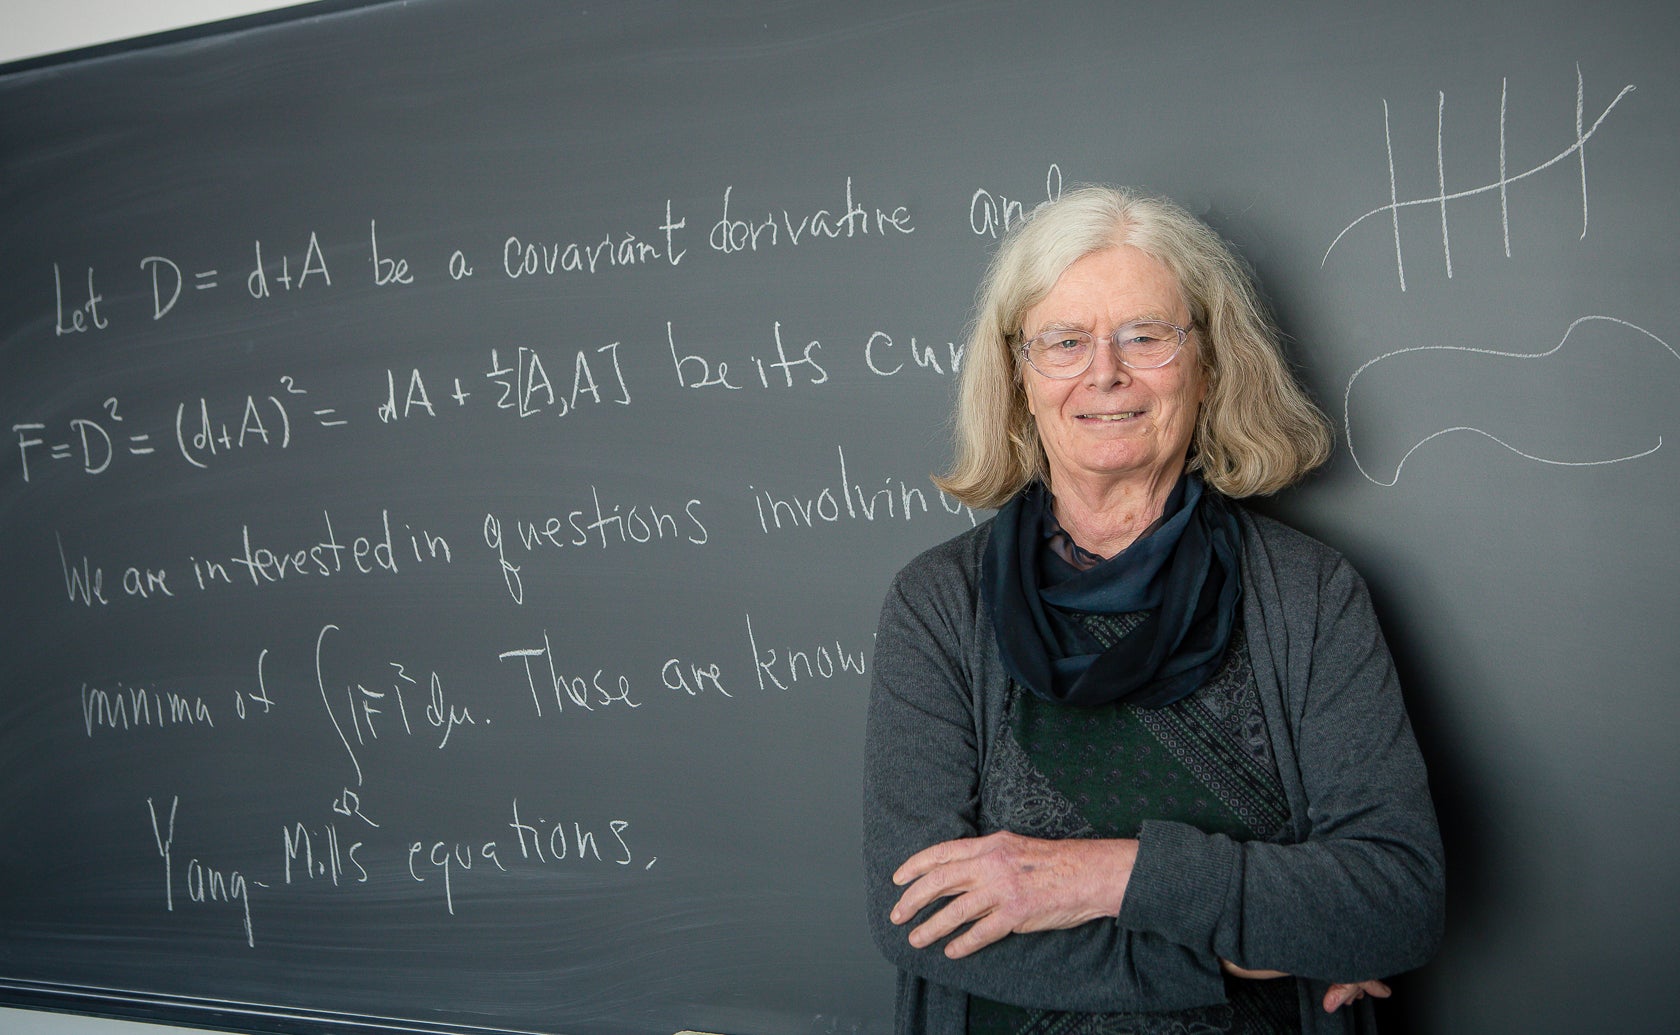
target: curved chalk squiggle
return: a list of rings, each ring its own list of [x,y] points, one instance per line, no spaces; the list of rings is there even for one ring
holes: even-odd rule
[[[1395,350],[1371,359],[1359,367],[1350,378],[1344,392],[1344,433],[1350,455],[1361,475],[1378,486],[1389,487],[1396,485],[1405,464],[1417,450],[1430,441],[1452,432],[1467,431],[1481,435],[1523,458],[1550,465],[1572,467],[1601,466],[1648,457],[1662,447],[1663,441],[1659,434],[1656,445],[1643,451],[1623,456],[1584,461],[1566,461],[1539,456],[1524,451],[1485,430],[1470,426],[1456,426],[1436,431],[1413,444],[1405,453],[1396,467],[1393,478],[1385,482],[1372,475],[1360,460],[1351,429],[1351,395],[1354,384],[1365,371],[1377,363],[1408,353],[1431,351],[1461,352],[1515,359],[1541,359],[1555,354],[1562,348],[1577,327],[1588,321],[1604,321],[1634,330],[1660,345],[1679,361],[1680,352],[1654,333],[1628,321],[1606,315],[1586,315],[1572,321],[1557,345],[1540,353],[1522,353],[1467,346],[1442,345],[1418,346]]]

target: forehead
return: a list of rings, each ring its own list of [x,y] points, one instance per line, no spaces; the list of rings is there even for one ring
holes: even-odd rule
[[[1145,317],[1163,318],[1182,323],[1186,315],[1182,292],[1176,277],[1163,263],[1132,245],[1122,245],[1088,253],[1066,268],[1047,294],[1025,314],[1025,323],[1031,327],[1051,322],[1122,322]]]

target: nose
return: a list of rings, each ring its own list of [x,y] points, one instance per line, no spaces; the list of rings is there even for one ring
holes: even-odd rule
[[[1104,388],[1118,384],[1129,383],[1132,375],[1131,369],[1120,362],[1118,349],[1112,334],[1097,339],[1093,344],[1093,352],[1090,365],[1085,374],[1087,382],[1094,387]]]

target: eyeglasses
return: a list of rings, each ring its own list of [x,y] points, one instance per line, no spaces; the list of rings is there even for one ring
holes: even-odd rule
[[[1022,343],[1019,347],[1021,354],[1037,373],[1051,379],[1069,379],[1083,374],[1092,364],[1098,339],[1087,331],[1057,329],[1045,332]],[[1123,365],[1135,369],[1152,369],[1162,367],[1173,361],[1183,348],[1188,332],[1186,328],[1162,321],[1138,321],[1123,325],[1102,340],[1112,342]]]

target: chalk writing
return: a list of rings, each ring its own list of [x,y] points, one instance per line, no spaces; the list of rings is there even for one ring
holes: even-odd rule
[[[124,685],[119,681],[111,691],[84,683],[81,688],[81,707],[86,735],[91,738],[96,727],[105,730],[128,730],[141,727],[197,726],[215,727],[214,718],[208,703],[200,696],[170,690]]]
[[[219,404],[214,414],[208,396],[176,405],[173,432],[179,455],[194,468],[207,469],[214,458],[247,448],[268,447],[287,450],[292,444],[293,421],[292,410],[308,392],[289,375],[279,378],[281,389],[276,393],[250,392],[230,407],[237,415],[229,417]],[[120,405],[117,396],[105,399],[100,417],[74,417],[64,424],[68,434],[57,442],[41,437],[49,426],[40,420],[13,424],[23,481],[31,481],[31,458],[54,461],[79,461],[83,474],[103,475],[118,455],[149,457],[156,452],[151,430],[128,430],[128,414]],[[308,418],[322,428],[337,428],[347,424],[335,408],[304,405]]]
[[[102,566],[94,565],[85,554],[72,561],[64,547],[62,533],[54,532],[67,596],[71,603],[91,607],[95,602],[103,606],[112,602],[105,595]],[[169,589],[167,569],[130,565],[123,570],[120,584],[125,596],[145,599],[155,595],[172,596],[176,595]]]
[[[671,657],[662,666],[661,679],[665,687],[672,690],[681,690],[691,697],[714,690],[726,697],[734,697],[723,685],[720,667],[717,663],[703,664]]]
[[[505,585],[514,602],[523,604],[524,592],[523,565],[510,560],[510,550],[514,557],[594,544],[603,550],[613,546],[638,545],[666,542],[704,546],[711,537],[700,516],[701,500],[689,499],[678,508],[636,502],[626,507],[622,501],[603,501],[598,488],[591,484],[589,505],[568,510],[565,514],[513,519],[510,525],[493,513],[487,513],[481,527],[486,547],[495,552]]]
[[[32,449],[47,445],[49,458],[54,461],[73,459],[80,455],[82,469],[85,473],[95,475],[103,473],[109,466],[115,454],[114,441],[101,419],[79,417],[69,420],[67,426],[72,438],[54,443],[35,437],[35,433],[45,431],[47,426],[41,422],[26,422],[15,424],[12,429],[18,437],[19,458],[24,482],[30,480],[29,456]],[[130,454],[140,456],[151,455],[155,450],[148,431],[127,436],[127,449]],[[103,404],[104,420],[120,423],[125,420],[116,397],[108,397]]]
[[[528,241],[514,234],[506,237],[502,249],[502,269],[506,276],[513,279],[538,275],[552,276],[560,273],[580,273],[593,274],[603,269],[639,266],[664,262],[677,267],[687,252],[676,244],[676,233],[686,227],[686,218],[673,217],[671,200],[666,200],[664,221],[656,227],[656,238],[663,238],[663,247],[642,239],[630,231],[604,235],[597,243]],[[456,279],[470,275],[470,268],[463,258],[451,257],[451,271],[464,270]]]
[[[1383,117],[1389,176],[1389,203],[1365,213],[1344,227],[1326,250],[1320,266],[1326,265],[1331,252],[1350,231],[1366,220],[1384,213],[1390,214],[1400,290],[1407,290],[1399,217],[1401,209],[1426,205],[1438,207],[1446,277],[1452,278],[1451,244],[1448,223],[1448,202],[1497,191],[1500,199],[1500,215],[1506,256],[1510,256],[1508,188],[1574,156],[1579,167],[1582,214],[1581,237],[1585,237],[1588,225],[1588,198],[1585,145],[1616,106],[1636,87],[1632,84],[1625,85],[1588,128],[1584,124],[1584,81],[1577,65],[1573,143],[1538,165],[1513,175],[1506,169],[1506,80],[1502,80],[1499,132],[1499,174],[1495,181],[1450,193],[1446,185],[1444,138],[1446,101],[1444,92],[1438,93],[1435,167],[1437,186],[1435,195],[1399,200],[1388,101],[1383,100]]]
[[[773,646],[761,648],[749,612],[745,617],[748,645],[752,655],[759,690],[773,687],[786,691],[801,681],[828,680],[847,675],[864,676],[867,666],[864,648],[847,649],[838,639],[809,647]]]
[[[553,822],[541,816],[522,818],[517,797],[512,803],[512,820],[507,824],[517,840],[518,857],[510,847],[504,850],[497,840],[470,840],[421,839],[411,841],[406,852],[408,873],[413,881],[424,883],[430,878],[439,882],[448,914],[455,915],[455,883],[477,869],[480,875],[511,872],[507,860],[551,866],[606,866],[629,867],[638,860],[627,837],[631,822],[621,819],[606,820],[604,832],[599,826],[574,819]],[[647,871],[658,860],[655,856],[640,867]]]
[[[918,516],[932,513],[926,492],[892,475],[881,478],[881,488],[866,487],[863,482],[852,480],[843,446],[837,446],[838,464],[838,482],[834,485],[825,485],[813,494],[808,489],[800,494],[781,495],[749,485],[761,530],[766,534],[784,529],[815,528],[819,523],[834,524],[844,520],[873,522],[878,519],[899,519],[909,521]],[[948,514],[966,516],[971,525],[977,521],[971,509],[935,489],[941,509]]]
[[[251,525],[241,526],[239,552],[227,556],[225,563],[210,559],[188,558],[201,590],[214,584],[248,580],[254,588],[300,578],[323,578],[349,573],[398,573],[409,563],[406,554],[411,554],[415,564],[437,561],[447,564],[453,559],[448,540],[425,529],[403,524],[405,543],[394,534],[389,510],[381,509],[378,532],[351,537],[342,542],[329,511],[322,510],[323,534],[312,543],[274,547],[253,544]]]
[[[534,859],[539,863],[605,861],[620,866],[630,866],[636,859],[625,836],[630,825],[627,821],[615,819],[607,822],[610,841],[606,841],[608,854],[603,858],[601,844],[605,839],[598,838],[596,833],[579,822],[550,821],[540,816],[528,823],[521,820],[518,802],[515,798],[512,804],[512,819],[508,825],[518,837],[521,858]],[[655,859],[643,864],[643,869],[651,868]],[[568,845],[567,832],[571,835]]]
[[[110,602],[104,592],[102,567],[92,565],[86,555],[81,555],[77,561],[71,562],[65,550],[61,533],[55,533],[67,597],[71,603],[79,603],[90,608],[95,602],[107,606]]]
[[[905,368],[904,353],[896,350],[904,348],[917,368],[931,370],[934,374],[953,375],[959,372],[967,346],[945,341],[943,359],[937,345],[919,346],[914,335],[904,343],[896,342],[887,332],[878,330],[872,333],[866,341],[863,348],[866,366],[873,374],[886,377],[894,376]]]
[[[334,887],[342,883],[367,884],[370,874],[356,857],[366,843],[354,840],[346,847],[336,824],[329,824],[312,832],[304,823],[298,822],[282,828],[284,879],[287,885],[294,883],[294,864],[302,879],[328,878]],[[351,875],[346,867],[354,867],[356,872]],[[317,844],[321,846],[319,859],[316,850]]]
[[[185,870],[183,883],[187,901],[197,905],[229,904],[239,909],[247,947],[255,947],[249,890],[251,886],[268,887],[262,883],[249,880],[240,871],[217,868],[197,857],[192,857]],[[165,899],[167,912],[175,909],[173,854],[176,820],[180,798],[172,796],[166,823],[160,824],[158,808],[152,798],[145,799],[157,849],[164,863]]]
[[[571,363],[571,385],[569,393],[557,391],[537,350],[519,345],[510,366],[502,360],[497,349],[491,349],[490,369],[484,376],[502,389],[495,404],[499,409],[514,410],[521,419],[547,411],[563,417],[578,408],[580,399],[586,398],[596,405],[605,401],[587,350],[577,349]],[[618,343],[614,342],[592,350],[607,359],[594,361],[596,366],[608,361],[618,394],[607,398],[621,405],[629,405],[632,401],[617,356]],[[409,395],[413,397],[414,389],[412,381]]]
[[[413,284],[413,274],[406,259],[382,256],[379,249],[376,220],[370,220],[370,259],[373,268],[375,286],[408,285]]]
[[[567,673],[556,659],[549,633],[545,629],[542,634],[543,645],[503,651],[497,657],[502,661],[518,658],[523,664],[525,680],[536,715],[543,716],[545,699],[552,695],[553,713],[564,714],[566,703],[587,712],[621,703],[632,710],[642,705],[631,699],[631,685],[627,675],[607,676],[604,668],[596,667],[591,675],[587,673],[588,665],[583,665],[579,673]]]
[[[169,313],[180,299],[185,280],[180,266],[169,258],[158,255],[144,257],[140,262],[141,271],[149,273],[153,307],[152,318],[155,322]],[[219,285],[219,269],[208,268],[193,273],[195,291],[213,290]],[[169,297],[166,302],[164,296],[166,282]]]
[[[838,214],[823,207],[795,218],[785,207],[778,213],[767,210],[762,220],[755,216],[740,219],[730,213],[733,186],[726,187],[723,196],[721,218],[713,224],[707,242],[713,250],[725,254],[752,252],[784,245],[795,247],[815,239],[853,238],[873,234],[878,236],[907,235],[916,232],[909,210],[901,205],[889,209],[867,207],[854,199],[853,179],[847,176],[843,207]]]
[[[1516,360],[1538,360],[1553,356],[1563,348],[1577,328],[1592,322],[1603,322],[1629,330],[1658,345],[1680,361],[1680,353],[1666,341],[1642,327],[1614,317],[1590,314],[1572,321],[1557,344],[1540,353],[1523,353],[1468,346],[1446,345],[1417,346],[1388,352],[1363,363],[1349,379],[1344,394],[1344,430],[1349,452],[1362,476],[1379,486],[1391,487],[1397,484],[1405,464],[1417,450],[1429,442],[1456,432],[1470,432],[1487,438],[1522,458],[1549,465],[1564,467],[1587,467],[1621,463],[1649,456],[1663,446],[1660,434],[1655,444],[1644,450],[1624,455],[1586,460],[1566,460],[1541,456],[1523,449],[1481,428],[1461,425],[1435,430],[1410,446],[1398,462],[1391,478],[1384,480],[1372,473],[1365,465],[1354,436],[1353,389],[1358,379],[1375,366],[1403,355],[1435,352],[1473,354]]]
[[[271,713],[275,704],[267,688],[265,672],[265,663],[270,650],[265,648],[258,654],[257,669],[257,690],[235,690],[234,695],[236,715],[242,720],[257,713],[254,709],[260,709],[260,714],[267,715]]]
[[[431,733],[437,750],[445,749],[458,729],[491,725],[489,718],[481,721],[468,705],[457,704],[449,695],[439,671],[390,660],[379,667],[379,677],[360,680],[338,676],[329,680],[325,663],[327,642],[342,630],[333,623],[322,626],[315,643],[316,688],[331,725],[355,769],[358,788],[364,783],[363,756],[358,749],[371,748],[385,736],[417,737]],[[349,788],[341,802],[348,808]]]
[[[1032,211],[1027,210],[1024,202],[984,188],[977,188],[971,196],[969,206],[969,225],[974,234],[995,238],[1031,218],[1041,205],[1060,199],[1062,192],[1062,172],[1057,164],[1053,163],[1048,168],[1044,187],[1045,199],[1034,202]]]
[[[331,277],[316,232],[311,231],[297,274],[293,275],[289,255],[282,254],[279,272],[273,272],[272,266],[264,263],[262,243],[260,239],[253,242],[254,265],[246,280],[247,291],[253,299],[269,298],[272,294],[271,281],[285,291],[302,290],[309,285],[311,276],[319,276],[323,286],[331,286]]]
[[[95,289],[93,267],[87,267],[87,298],[85,302],[74,303],[68,313],[67,324],[62,277],[58,263],[53,263],[55,297],[55,337],[86,332],[92,329],[105,329],[108,325],[108,320],[100,315],[98,307],[104,297]]]
[[[822,346],[819,340],[808,340],[802,347],[785,343],[781,321],[774,321],[770,337],[777,359],[768,362],[756,355],[749,355],[747,359],[761,388],[792,388],[798,385],[821,385],[829,382],[829,373],[816,356]],[[700,354],[678,355],[673,326],[667,321],[667,339],[678,382],[683,388],[698,389],[716,387],[738,390],[745,384],[751,384],[750,375],[736,383],[729,380],[729,362],[721,360],[715,363]]]

